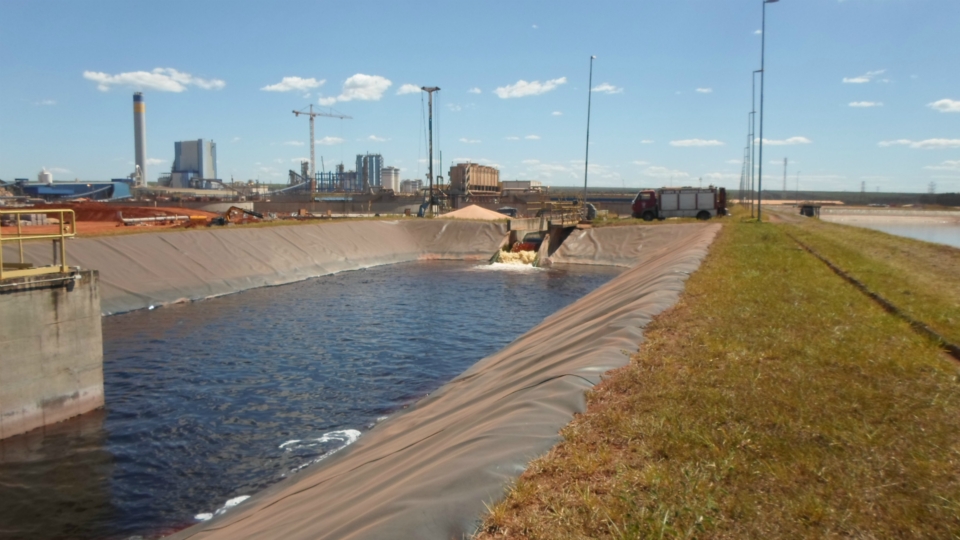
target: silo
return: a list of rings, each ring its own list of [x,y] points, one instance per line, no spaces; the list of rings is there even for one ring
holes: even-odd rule
[[[141,184],[145,185],[147,181],[146,156],[146,138],[145,115],[145,103],[141,92],[135,92],[133,97],[134,107],[134,124],[135,146],[135,162],[140,170],[140,180]]]
[[[52,173],[43,168],[38,174],[38,182],[41,183],[48,184],[48,185],[53,183]]]

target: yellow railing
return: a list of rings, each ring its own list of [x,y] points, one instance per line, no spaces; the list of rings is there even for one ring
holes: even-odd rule
[[[16,222],[16,234],[10,237],[9,232],[5,235],[3,229],[8,227],[0,227],[0,280],[21,277],[58,273],[69,274],[70,270],[66,262],[66,245],[65,240],[75,236],[76,230],[76,223],[75,212],[70,209],[46,209],[31,208],[19,210],[0,210],[0,222],[5,222],[11,215]],[[26,241],[51,240],[53,245],[53,264],[48,266],[36,266],[25,261],[23,245]],[[45,227],[44,225],[32,225],[24,227],[22,217],[26,215],[56,215],[59,220],[59,233],[38,233],[24,232],[24,228]],[[10,262],[4,261],[3,247],[8,243],[16,243],[19,251],[19,262]]]

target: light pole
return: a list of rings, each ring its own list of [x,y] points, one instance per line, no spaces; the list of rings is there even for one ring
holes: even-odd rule
[[[755,191],[754,187],[755,167],[755,156],[756,152],[755,145],[756,123],[756,83],[756,75],[763,70],[756,70],[752,72],[752,92],[751,113],[750,150],[750,196],[751,200],[750,205],[752,219],[754,216]]]
[[[762,223],[761,215],[762,193],[762,177],[763,155],[763,130],[764,108],[765,58],[765,10],[767,4],[777,2],[780,0],[763,0],[762,13],[761,44],[761,66],[760,70],[761,74],[760,105],[760,125],[759,160],[758,179],[757,186],[758,190],[757,199],[757,221]]]
[[[592,55],[590,58],[590,66],[588,88],[588,111],[586,135],[585,169],[584,178],[583,201],[584,206],[583,211],[583,216],[586,220],[587,183],[588,173],[589,145],[589,135],[590,119],[592,90],[592,69],[593,61],[597,57]]]

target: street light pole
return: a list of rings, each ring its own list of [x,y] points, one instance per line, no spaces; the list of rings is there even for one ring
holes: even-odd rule
[[[756,166],[755,164],[756,150],[755,146],[756,124],[756,75],[763,70],[756,70],[752,72],[752,86],[751,119],[750,148],[750,196],[751,200],[750,204],[751,218],[755,217],[754,216],[755,189],[754,184]]]
[[[592,70],[593,60],[597,57],[592,55],[590,58],[590,66],[588,88],[588,111],[586,135],[585,169],[584,178],[583,201],[584,206],[583,215],[584,219],[586,219],[587,184],[588,172],[589,146],[589,137],[590,119],[592,90]]]
[[[761,49],[761,66],[760,70],[761,74],[760,105],[760,127],[759,158],[758,180],[757,185],[758,190],[757,197],[757,221],[762,223],[761,215],[762,195],[762,178],[763,156],[763,131],[764,109],[765,60],[765,11],[767,3],[774,3],[780,0],[764,0],[762,8]]]

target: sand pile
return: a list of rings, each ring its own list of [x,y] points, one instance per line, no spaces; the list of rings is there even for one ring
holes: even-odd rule
[[[487,220],[489,221],[509,219],[506,215],[474,205],[471,205],[464,208],[442,215],[443,218],[462,219]]]

